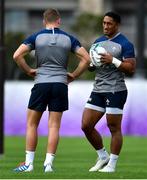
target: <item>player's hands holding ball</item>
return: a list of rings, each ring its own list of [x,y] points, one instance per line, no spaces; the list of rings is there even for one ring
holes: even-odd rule
[[[112,62],[113,56],[111,54],[107,53],[103,54],[103,53],[98,54],[101,56],[100,60],[101,58],[101,63],[106,64],[111,64]]]
[[[94,65],[94,67],[100,67],[104,64],[111,64],[112,62],[112,57],[113,59],[112,55],[107,52],[104,47],[99,46],[98,42],[97,44],[93,44],[91,47],[89,52],[91,60],[91,65],[90,69],[92,69]]]

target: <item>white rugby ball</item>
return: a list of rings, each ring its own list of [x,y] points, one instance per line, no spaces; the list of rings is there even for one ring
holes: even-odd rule
[[[103,64],[101,61],[101,55],[99,54],[105,54],[108,52],[105,50],[106,49],[100,46],[98,45],[100,44],[93,44],[91,47],[89,52],[90,54],[91,61],[94,66],[99,67]]]

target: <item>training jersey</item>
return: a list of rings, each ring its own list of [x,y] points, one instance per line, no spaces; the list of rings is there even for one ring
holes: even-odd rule
[[[99,67],[97,67],[96,72],[95,80],[93,90],[95,92],[100,92],[98,93],[105,92],[115,92],[122,91],[127,89],[125,84],[124,77],[125,74],[122,72],[117,68],[116,68],[114,64],[106,64]],[[116,36],[111,39],[109,39],[105,36],[101,36],[100,38],[96,39],[94,43],[98,43],[100,47],[106,48],[104,49],[114,57],[120,60],[120,61],[124,61],[124,59],[129,58],[134,58],[135,56],[133,44],[123,35],[120,33],[119,32]]]
[[[37,72],[35,78],[35,84],[41,83],[56,82],[67,84],[67,73],[68,57],[70,52],[71,52],[75,53],[81,46],[80,42],[74,37],[58,28],[53,28],[55,29],[43,29],[40,31],[36,33],[31,35],[31,36],[24,40],[23,44],[27,45],[29,46],[31,50],[35,50],[35,55],[37,62]]]

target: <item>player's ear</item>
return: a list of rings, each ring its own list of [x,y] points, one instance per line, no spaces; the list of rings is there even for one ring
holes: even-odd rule
[[[116,22],[116,28],[119,29],[120,25],[121,24]]]
[[[60,25],[61,23],[61,18],[57,19],[57,24]]]
[[[45,28],[46,24],[46,23],[44,19],[43,20],[43,25]]]

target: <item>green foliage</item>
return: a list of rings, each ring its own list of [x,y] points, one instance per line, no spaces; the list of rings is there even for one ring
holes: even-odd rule
[[[30,79],[30,77],[26,75],[23,71],[19,69],[17,65],[13,60],[13,55],[15,51],[19,46],[22,42],[24,40],[25,36],[24,34],[20,32],[18,33],[9,32],[5,35],[5,39],[6,53],[5,52],[6,59],[6,63],[5,61],[6,67],[6,79],[10,80],[13,79],[22,79],[27,80],[25,79]],[[27,57],[27,61],[29,65],[34,66],[34,62],[35,62],[33,57],[29,55]]]
[[[147,58],[145,58],[144,61],[144,70],[145,78],[147,78]]]
[[[72,27],[73,32],[75,32],[78,36],[79,37],[81,42],[82,42],[83,46],[89,49],[89,48],[96,38],[101,34],[102,34],[102,16],[98,16],[93,14],[85,13],[82,14],[78,16],[80,17],[77,17],[77,19],[75,23]]]
[[[6,63],[5,61],[6,67],[6,79],[10,79],[15,76],[16,73],[17,75],[17,66],[15,62],[13,60],[13,54],[15,50],[16,50],[20,43],[23,38],[23,34],[21,33],[12,33],[10,32],[5,35],[5,39],[6,53],[5,52],[6,58]]]
[[[72,26],[72,30],[78,34],[83,37],[87,37],[87,35],[90,36],[94,36],[95,34],[102,33],[102,16],[97,16],[93,14],[85,13],[83,14],[81,14],[77,19],[76,23]]]
[[[89,49],[94,40],[101,34],[102,34],[102,21],[103,17],[88,13],[83,13],[78,16],[75,23],[71,28],[74,33],[76,33],[83,45],[87,50],[88,52],[89,50]],[[93,80],[95,76],[95,70],[94,72],[90,72],[87,70],[86,72],[81,75],[80,79],[87,80]],[[72,63],[70,65],[70,69],[74,69],[75,65],[77,65],[77,61],[73,60],[72,59]],[[71,59],[75,57],[71,56]]]

